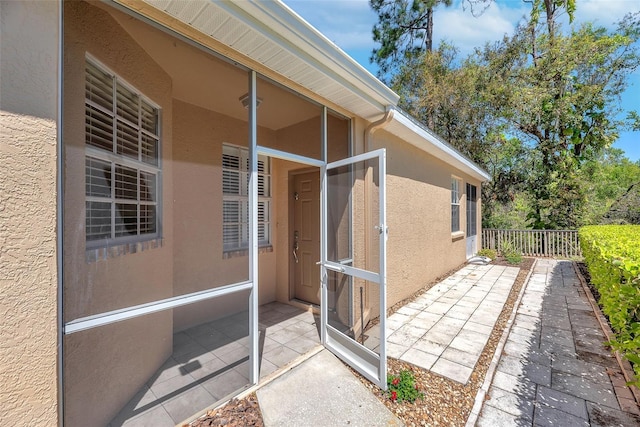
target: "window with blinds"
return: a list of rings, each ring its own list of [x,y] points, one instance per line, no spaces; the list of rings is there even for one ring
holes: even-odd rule
[[[451,233],[460,231],[460,180],[452,176],[451,181]]]
[[[223,188],[223,242],[225,251],[248,249],[249,231],[249,205],[248,201],[249,185],[249,163],[248,150],[243,148],[228,144],[223,144],[223,151],[222,166],[223,178],[222,182]],[[261,247],[270,245],[270,220],[271,182],[269,158],[262,156],[258,156],[258,243]]]
[[[92,59],[87,57],[85,87],[85,140],[86,144],[85,175],[86,237],[87,249],[159,237],[159,207],[160,167],[159,108],[120,78]]]

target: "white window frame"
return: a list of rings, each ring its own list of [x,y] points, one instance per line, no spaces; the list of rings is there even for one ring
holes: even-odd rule
[[[161,238],[161,191],[162,187],[161,164],[161,109],[138,90],[90,55],[86,56],[85,75],[85,238],[87,250]],[[100,83],[99,78],[93,80],[89,70],[104,76],[104,81],[111,80],[111,100],[99,99]],[[90,205],[98,203],[108,204],[109,214],[108,223],[95,217]],[[131,227],[132,223],[122,214],[125,206],[136,209],[129,219],[135,218],[135,231]],[[142,213],[146,210],[156,212],[152,216],[153,223],[145,224]],[[90,166],[102,164],[103,173],[93,174],[96,170]],[[136,177],[127,181],[123,173],[127,169]],[[91,238],[92,234],[103,236],[98,238]],[[98,232],[97,227],[105,228]],[[124,179],[118,181],[119,176]]]
[[[451,180],[451,233],[458,233],[462,231],[461,222],[460,206],[461,194],[460,190],[461,184],[461,179],[452,175]]]
[[[249,199],[248,195],[249,185],[249,153],[247,148],[224,142],[222,146],[223,154],[222,170],[223,174],[222,184],[223,202],[223,246],[224,252],[244,251],[249,249]],[[262,155],[258,155],[258,247],[271,247],[271,166],[269,157]],[[238,158],[235,163],[238,167],[232,165],[233,161],[227,162],[224,156],[232,156]],[[226,214],[228,205],[230,212],[229,216],[236,216],[237,220],[230,221]],[[234,204],[236,204],[237,214],[233,215]],[[232,178],[237,175],[236,181]]]

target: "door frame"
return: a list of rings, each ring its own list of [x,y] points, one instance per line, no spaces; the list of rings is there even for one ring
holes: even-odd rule
[[[387,390],[386,375],[387,370],[386,339],[386,245],[388,234],[386,218],[386,149],[381,149],[371,151],[326,164],[322,169],[321,184],[321,270],[322,281],[321,294],[321,332],[323,345],[383,390]],[[378,159],[379,224],[367,224],[370,220],[365,220],[365,227],[374,227],[378,230],[379,258],[378,273],[328,260],[328,214],[327,203],[329,195],[327,177],[327,170],[373,159]],[[351,277],[356,277],[379,285],[379,323],[380,333],[378,354],[342,333],[328,324],[328,271],[335,271]],[[350,216],[350,229],[354,218]],[[365,185],[365,192],[372,190]]]
[[[319,178],[322,170],[318,167],[301,165],[301,168],[288,171],[288,187],[287,200],[289,205],[288,208],[288,236],[287,247],[289,272],[288,281],[288,300],[291,301],[295,299],[295,267],[291,260],[290,255],[293,249],[292,244],[293,240],[292,237],[294,233],[294,223],[293,219],[295,215],[295,207],[291,199],[293,192],[294,177],[300,175],[312,172],[318,172]],[[315,304],[300,300],[301,303],[308,304],[313,307]],[[320,229],[320,217],[317,226]],[[319,286],[321,286],[320,279],[318,276]],[[321,235],[320,240],[323,239]],[[320,241],[319,244],[321,246]]]
[[[473,257],[478,252],[477,245],[478,227],[477,214],[478,186],[477,186],[466,181],[465,190],[465,212],[466,224],[465,253],[467,259]],[[475,234],[471,235],[468,233],[472,223],[472,221],[470,217],[471,203],[475,203],[475,218],[473,218],[473,224],[475,224]],[[470,187],[475,188],[475,197],[472,199],[470,192]],[[474,245],[470,252],[470,245]]]

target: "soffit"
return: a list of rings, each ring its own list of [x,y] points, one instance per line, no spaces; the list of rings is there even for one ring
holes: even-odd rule
[[[304,93],[321,102],[325,100],[341,109],[370,121],[379,117],[389,105],[396,105],[398,96],[319,32],[280,1],[245,0],[241,2],[201,0],[147,0],[143,2],[131,0],[115,0],[119,3],[167,27],[199,42],[211,39],[218,45],[228,48],[220,53],[275,80],[290,86],[293,90],[305,89]]]

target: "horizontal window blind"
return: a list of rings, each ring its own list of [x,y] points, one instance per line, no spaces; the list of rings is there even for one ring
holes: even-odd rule
[[[225,251],[247,249],[249,237],[249,207],[248,203],[249,183],[249,171],[250,167],[247,149],[224,143],[222,162],[223,182],[223,243]],[[271,195],[271,180],[269,159],[264,156],[258,156],[258,244],[262,246],[270,245],[270,217]]]
[[[161,172],[160,166],[159,108],[119,77],[93,59],[87,58],[85,74],[85,131],[86,153],[85,159],[86,237],[88,248],[105,246],[120,242],[128,242],[156,237],[159,233],[159,188]]]

